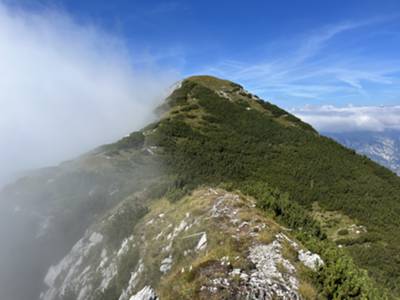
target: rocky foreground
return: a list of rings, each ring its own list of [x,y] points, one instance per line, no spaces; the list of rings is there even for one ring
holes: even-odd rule
[[[302,278],[302,272],[315,269],[324,263],[319,256],[308,251],[290,237],[290,233],[268,218],[259,213],[253,200],[221,189],[203,188],[195,191],[190,195],[172,204],[162,199],[152,207],[150,212],[139,222],[117,248],[107,242],[108,238],[104,230],[108,222],[121,213],[117,210],[103,221],[87,231],[85,235],[58,264],[50,268],[45,279],[49,289],[40,296],[42,300],[65,299],[67,295],[76,295],[76,299],[98,299],[98,295],[108,291],[126,267],[125,263],[135,257],[135,264],[130,263],[129,280],[124,283],[117,298],[123,300],[178,299],[188,299],[194,295],[199,299],[276,299],[302,299],[302,289],[312,288]]]

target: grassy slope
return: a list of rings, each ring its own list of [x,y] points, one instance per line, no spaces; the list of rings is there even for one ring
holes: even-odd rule
[[[202,187],[176,201],[165,198],[155,199],[149,206],[147,214],[138,218],[138,214],[126,209],[133,202],[129,199],[123,202],[123,206],[111,213],[119,212],[112,219],[119,223],[123,219],[131,220],[122,237],[133,237],[129,250],[118,259],[118,274],[103,293],[97,290],[93,296],[97,299],[116,299],[127,286],[131,273],[136,270],[140,260],[145,268],[138,275],[137,282],[130,295],[149,285],[156,289],[160,299],[231,299],[244,289],[246,284],[238,278],[233,278],[229,274],[235,267],[250,274],[254,270],[254,266],[248,259],[248,251],[253,245],[268,244],[275,240],[278,233],[283,233],[290,237],[290,233],[254,207],[255,200],[236,193],[229,193],[222,189],[211,189]],[[316,287],[312,281],[313,272],[299,261],[297,252],[288,242],[283,242],[283,255],[296,268],[295,275],[299,282],[299,293],[306,299],[316,299]],[[102,259],[99,254],[103,248],[109,253],[115,253],[122,241],[114,242],[115,236],[109,231],[118,232],[122,224],[113,224],[108,217],[96,225],[96,231],[102,233],[105,237],[104,243],[99,245],[90,256],[92,261],[84,260],[80,267],[83,271],[87,265],[96,266]],[[222,278],[229,280],[229,284],[224,287],[218,285],[218,291],[211,293],[201,287],[212,286],[213,279],[217,280]],[[172,263],[171,270],[164,274],[160,271],[160,266],[166,257],[171,257]],[[207,245],[203,250],[195,249],[203,233],[207,238]],[[221,264],[225,257],[230,264]],[[130,217],[121,219],[121,213]],[[138,243],[140,236],[144,242]],[[284,267],[283,272],[288,272]]]
[[[193,77],[184,81],[181,88],[175,90],[162,109],[166,111],[160,121],[113,144],[102,147],[82,160],[63,167],[59,175],[33,176],[17,183],[2,194],[10,203],[36,206],[41,203],[44,212],[56,214],[57,225],[59,219],[61,228],[71,228],[70,224],[77,224],[71,239],[77,238],[86,225],[135,191],[151,186],[146,195],[136,195],[132,202],[147,205],[142,199],[156,199],[165,194],[170,199],[179,199],[185,192],[203,184],[216,185],[223,183],[227,187],[249,194],[260,200],[259,206],[273,212],[276,218],[302,232],[314,233],[315,250],[326,244],[311,216],[316,216],[326,224],[331,223],[332,216],[325,211],[333,211],[334,217],[341,216],[337,227],[329,227],[332,233],[353,222],[366,227],[367,232],[359,236],[349,235],[346,243],[341,242],[359,266],[368,269],[369,273],[380,285],[392,290],[395,295],[400,295],[400,237],[398,233],[400,222],[400,180],[388,170],[318,134],[312,127],[277,107],[248,94],[239,85],[209,77]],[[289,202],[276,191],[271,199],[284,198],[277,202],[271,201],[269,196],[274,188],[290,193]],[[116,224],[116,234],[109,233],[118,238],[122,224]],[[95,198],[86,196],[94,186],[96,190]],[[117,194],[109,195],[116,185],[120,188]],[[337,252],[332,258],[338,261],[343,252]],[[318,202],[318,212],[306,213],[314,207]],[[345,258],[341,264],[352,265]],[[160,162],[164,167],[164,172],[160,172]],[[327,285],[327,281],[319,280],[322,285]],[[54,177],[57,181],[48,183]],[[129,231],[130,224],[124,227]]]
[[[346,247],[358,265],[368,270],[370,274],[379,284],[388,288],[399,296],[400,290],[400,236],[398,232],[400,225],[400,179],[386,169],[342,146],[328,138],[318,135],[311,127],[273,105],[260,101],[244,92],[238,85],[208,77],[195,77],[184,81],[181,88],[174,91],[168,101],[169,111],[159,123],[152,125],[156,129],[148,139],[155,145],[161,146],[163,158],[169,171],[179,175],[174,186],[190,188],[203,183],[212,184],[223,182],[232,184],[234,188],[243,189],[250,185],[265,186],[265,192],[272,186],[288,192],[291,199],[309,209],[316,200],[323,210],[332,210],[339,211],[367,227],[368,233],[358,240],[354,240]],[[215,92],[222,89],[225,94]]]

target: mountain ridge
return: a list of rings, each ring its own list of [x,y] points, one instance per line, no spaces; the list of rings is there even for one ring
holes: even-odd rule
[[[204,248],[208,252],[217,252],[213,257],[193,252],[193,264],[200,257],[204,258],[195,270],[181,276],[174,267],[180,266],[180,260],[173,259],[183,255],[178,237],[186,227],[178,230],[186,212],[195,215],[189,206],[179,213],[184,215],[171,222],[170,232],[164,232],[164,225],[155,228],[156,235],[147,231],[151,226],[149,216],[155,217],[154,207],[160,206],[167,211],[158,211],[158,215],[168,213],[168,207],[180,207],[188,202],[194,207],[210,189],[252,201],[251,213],[247,212],[247,223],[260,214],[263,224],[272,224],[298,245],[296,251],[289,247],[284,257],[298,270],[299,250],[318,254],[325,265],[294,278],[302,284],[302,290],[291,289],[292,294],[279,295],[282,290],[274,292],[266,285],[259,291],[286,299],[326,297],[324,298],[384,299],[386,291],[391,298],[399,294],[398,287],[400,263],[397,259],[400,242],[396,234],[400,224],[399,178],[384,168],[327,138],[321,136],[309,125],[271,103],[265,102],[246,91],[240,85],[208,76],[195,76],[182,81],[158,109],[161,119],[112,144],[102,146],[76,160],[60,165],[47,174],[39,173],[7,187],[0,195],[1,202],[13,216],[9,224],[19,224],[20,220],[31,223],[31,229],[19,243],[24,246],[48,247],[52,257],[30,268],[40,269],[41,280],[46,279],[46,287],[36,282],[35,291],[41,291],[43,299],[75,299],[109,279],[110,286],[95,295],[101,299],[114,299],[116,295],[133,299],[154,299],[160,295],[184,299],[200,298],[224,299],[224,294],[243,289],[249,283],[248,279],[240,279],[241,274],[257,274],[257,261],[244,254],[252,249],[249,245],[258,246],[279,258],[273,265],[277,266],[282,263],[279,237],[273,234],[268,239],[260,240],[246,229],[245,239],[238,246],[245,248],[240,257],[252,261],[247,268],[240,267],[237,285],[226,285],[224,280],[231,282],[230,272],[237,268],[220,268],[226,255],[219,252],[218,243]],[[73,264],[61,272],[55,272],[62,261],[79,263],[79,258],[85,259],[94,250],[78,274],[89,274],[85,287],[66,279],[69,273],[74,274]],[[170,256],[160,257],[153,263],[146,253],[154,251],[159,254],[169,243],[143,252],[142,244],[150,244],[162,232],[159,238],[166,242],[174,236],[175,228],[178,232],[171,243]],[[102,258],[112,261],[123,245],[130,245],[127,256],[117,271],[101,273]],[[131,277],[141,268],[140,259],[150,260],[142,267],[151,272],[130,290],[125,290],[137,279]],[[182,288],[168,295],[163,287],[164,282],[178,282]],[[242,229],[232,226],[211,240],[209,235],[217,229],[207,230],[207,241],[212,244],[233,229]],[[211,282],[207,282],[208,266],[213,270],[220,270],[224,275]],[[59,243],[61,234],[70,233],[59,250],[53,245]],[[278,270],[282,277],[292,267]],[[35,239],[38,229],[43,229],[44,234]],[[204,224],[194,234],[206,229],[209,224]],[[199,216],[204,216],[208,210],[199,209]],[[197,246],[196,242],[185,250],[194,250]],[[153,237],[147,240],[140,232]],[[92,245],[86,254],[84,246]],[[30,299],[28,294],[17,299]],[[98,270],[91,270],[98,261]],[[200,243],[202,235],[194,241]],[[139,237],[140,244],[133,247]],[[394,258],[388,264],[387,257]],[[256,224],[249,226],[253,230]]]

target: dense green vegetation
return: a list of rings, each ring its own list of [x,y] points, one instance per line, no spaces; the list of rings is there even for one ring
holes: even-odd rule
[[[340,251],[330,244],[324,250],[329,261],[319,280],[328,298],[345,299],[344,294],[364,298],[366,287],[366,274],[355,266],[364,268],[380,287],[386,287],[395,295],[400,295],[400,236],[398,232],[400,225],[400,179],[388,170],[324,137],[319,135],[308,125],[291,115],[270,104],[261,102],[248,97],[247,101],[243,98],[246,94],[236,85],[223,84],[226,91],[241,98],[237,101],[223,97],[215,91],[219,82],[215,78],[211,89],[209,77],[203,85],[201,78],[187,80],[170,97],[166,106],[179,108],[179,112],[165,115],[159,123],[153,126],[155,130],[148,141],[162,149],[161,155],[167,171],[175,176],[175,186],[189,189],[201,184],[226,183],[253,196],[267,197],[261,208],[272,210],[278,219],[318,241],[324,240],[325,236],[311,216],[301,212],[311,208],[312,203],[318,201],[322,209],[340,211],[362,223],[374,238],[346,244],[345,250]],[[280,203],[268,202],[271,198],[271,187],[287,192]],[[253,192],[248,186],[258,186]],[[344,252],[350,254],[352,258],[345,256]]]
[[[259,182],[258,184],[245,187],[245,191],[257,197],[257,203],[258,207],[270,213],[276,218],[286,225],[296,229],[294,233],[298,239],[302,241],[307,247],[313,251],[320,253],[326,265],[320,266],[317,273],[313,274],[314,282],[318,287],[321,295],[327,299],[386,299],[387,297],[384,291],[378,291],[373,282],[368,276],[367,272],[357,267],[351,257],[333,243],[326,239],[326,235],[322,231],[318,222],[312,219],[307,211],[300,205],[295,202],[290,201],[288,193],[282,193],[277,189],[270,188]]]
[[[23,268],[19,272],[29,274],[23,284],[33,282],[38,293],[42,287],[42,280],[49,265],[57,263],[90,225],[106,217],[108,221],[101,227],[109,248],[118,249],[125,238],[150,215],[152,200],[166,196],[168,205],[180,207],[176,210],[181,220],[186,208],[178,201],[195,187],[220,185],[227,190],[238,191],[257,200],[258,214],[270,216],[286,227],[291,227],[290,235],[312,251],[319,253],[326,263],[315,272],[310,272],[306,277],[318,291],[320,299],[371,299],[400,298],[400,179],[386,169],[325,137],[321,136],[309,125],[276,106],[248,93],[239,85],[209,77],[195,77],[184,81],[159,109],[161,120],[133,133],[116,143],[104,146],[76,160],[23,179],[0,194],[10,203],[10,213],[15,207],[34,208],[52,217],[50,234],[36,239],[35,214],[28,218],[26,214],[6,213],[2,215],[6,224],[20,224],[20,239],[24,241],[22,249],[37,249],[37,255],[17,255],[12,251],[9,266],[24,257],[33,264],[20,264]],[[120,271],[107,290],[95,296],[101,299],[117,298],[125,286],[140,257],[140,253],[133,249],[120,263]],[[159,276],[159,247],[155,247],[146,265],[155,272],[151,278]],[[69,291],[65,298],[75,299],[76,295]],[[35,279],[25,270],[35,270]],[[160,207],[158,214],[168,209]],[[108,219],[110,211],[116,215]]]

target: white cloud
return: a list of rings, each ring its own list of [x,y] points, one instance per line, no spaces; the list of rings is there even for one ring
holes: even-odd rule
[[[100,144],[110,142],[142,126],[152,118],[152,111],[165,88],[175,80],[175,75],[165,70],[146,70],[142,66],[140,71],[133,70],[132,61],[123,41],[89,24],[85,25],[79,24],[63,13],[52,11],[33,12],[10,7],[0,2],[0,182],[2,176],[19,170],[39,167],[73,157]]]
[[[393,129],[400,130],[400,106],[358,106],[338,107],[327,105],[328,106],[315,107],[309,106],[302,108],[292,109],[291,112],[306,122],[311,124],[320,131],[325,132],[336,132],[359,131],[382,131],[388,129]]]
[[[284,41],[277,41],[277,50],[270,52],[268,56],[255,60],[251,58],[247,61],[223,61],[207,69],[202,73],[210,73],[242,83],[251,90],[267,98],[277,99],[277,101],[297,101],[302,102],[306,100],[321,101],[326,104],[332,101],[340,101],[344,102],[350,99],[356,101],[363,98],[373,99],[388,93],[394,94],[398,93],[398,87],[400,67],[399,61],[389,57],[371,57],[362,43],[369,40],[371,31],[376,31],[379,24],[391,22],[399,16],[388,16],[381,18],[375,18],[362,21],[333,24],[294,38],[286,37]],[[345,43],[355,39],[361,41],[353,47],[349,47]]]

